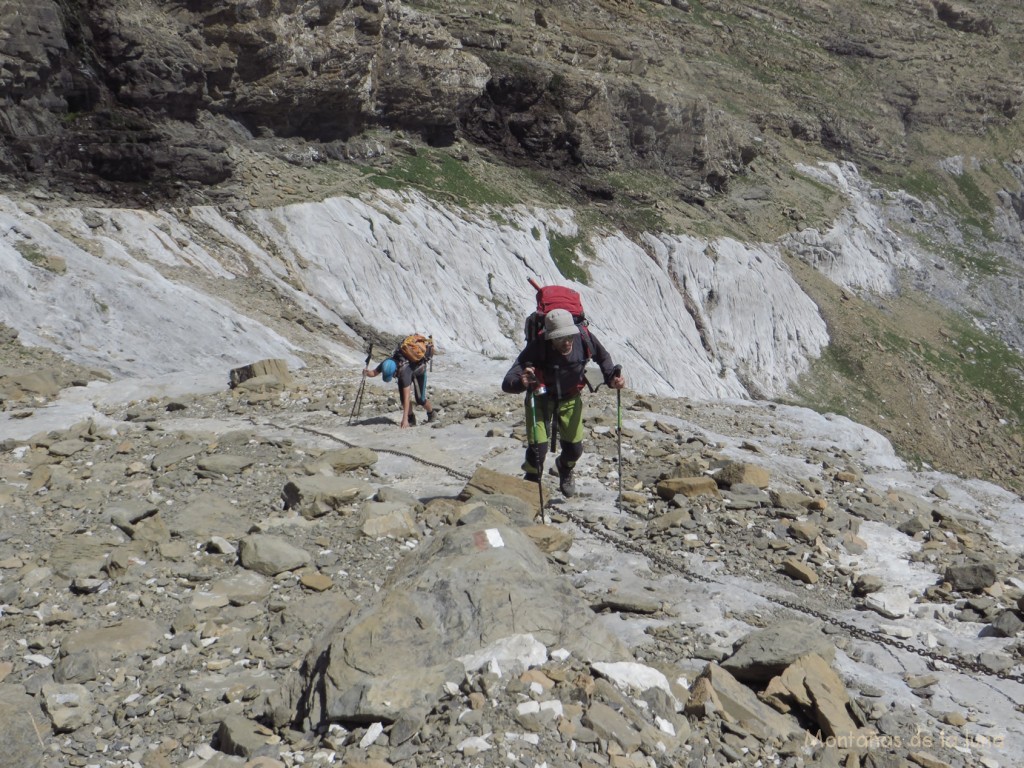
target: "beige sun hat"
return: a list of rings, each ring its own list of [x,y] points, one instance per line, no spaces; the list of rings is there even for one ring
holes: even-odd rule
[[[545,338],[551,341],[579,334],[579,328],[575,325],[572,315],[568,310],[562,309],[554,309],[547,313],[544,320],[544,334]]]

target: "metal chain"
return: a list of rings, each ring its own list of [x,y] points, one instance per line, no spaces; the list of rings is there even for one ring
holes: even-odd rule
[[[841,629],[853,637],[906,651],[934,661],[943,663],[963,672],[972,672],[1024,684],[1024,674],[1016,674],[991,669],[981,663],[947,655],[934,650],[918,647],[875,631],[865,629],[821,611],[784,598],[768,595],[761,595],[764,599],[790,610],[808,615]],[[625,538],[613,535],[605,529],[598,528],[595,524],[571,512],[563,511],[564,515],[574,523],[615,547],[628,550],[660,564],[669,570],[701,582],[723,586],[721,582],[694,571],[682,561],[657,552],[653,552]]]
[[[287,427],[270,422],[258,422],[250,418],[252,423],[284,431],[288,429],[296,429],[318,435],[335,441],[350,448],[366,447],[375,452],[407,458],[420,464],[438,469],[458,479],[466,481],[470,480],[471,476],[457,471],[444,465],[421,458],[410,453],[393,449],[364,446],[359,446],[334,434],[301,424],[294,425]]]
[[[860,627],[824,612],[784,598],[768,595],[760,595],[766,600],[789,610],[811,616],[842,630],[852,637],[905,651],[949,666],[962,672],[971,672],[1024,684],[1024,674],[993,670],[979,662],[951,656],[929,649],[917,647],[887,635]],[[722,582],[695,571],[679,558],[672,558],[665,554],[649,550],[621,536],[613,535],[606,529],[572,512],[561,510],[561,514],[578,526],[617,549],[631,551],[659,564],[668,570],[707,584],[725,586]],[[460,480],[469,481],[471,476],[436,462],[429,461],[410,453],[386,448],[370,448],[376,452],[399,456],[442,471]],[[331,433],[303,425],[296,425],[290,428],[298,429],[333,440],[351,448],[360,447]],[[264,425],[283,430],[289,429],[268,421]]]

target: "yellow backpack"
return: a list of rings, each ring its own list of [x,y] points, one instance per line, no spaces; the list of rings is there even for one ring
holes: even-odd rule
[[[401,343],[399,348],[403,356],[410,362],[415,364],[431,358],[434,350],[433,339],[419,334],[413,334],[406,337]]]

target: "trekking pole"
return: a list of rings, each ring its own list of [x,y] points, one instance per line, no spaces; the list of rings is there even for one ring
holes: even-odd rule
[[[531,418],[531,426],[529,440],[531,449],[533,453],[533,459],[538,471],[538,481],[539,503],[540,507],[538,515],[543,523],[544,506],[543,481],[543,476],[537,437],[537,424],[535,398],[534,389],[529,390],[529,399]]]
[[[554,370],[556,394],[552,409],[551,423],[550,432],[551,436],[549,449],[552,453],[556,450],[558,434],[558,413],[561,400],[561,390],[559,376],[559,366],[555,365]]]
[[[618,487],[617,508],[620,513],[622,510],[622,491],[623,477],[622,454],[622,422],[621,399],[621,389],[616,389],[617,401],[617,425],[618,477]],[[615,366],[613,373],[613,378],[621,375],[621,366]]]
[[[366,379],[365,368],[369,366],[372,355],[373,344],[370,342],[367,349],[367,354],[364,365],[364,371],[361,372],[361,379],[360,383],[350,416],[349,423],[351,425],[355,416],[361,412],[362,402]]]

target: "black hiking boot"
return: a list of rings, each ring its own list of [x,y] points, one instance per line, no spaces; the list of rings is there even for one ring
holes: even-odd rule
[[[436,420],[437,416],[436,410],[432,410],[427,413],[427,424],[434,422]]]
[[[414,412],[410,412],[408,419],[408,423],[410,427],[416,426],[417,422],[416,416]]]
[[[524,480],[535,483],[539,483],[541,479],[539,474],[534,473],[526,472],[523,477]]]
[[[559,477],[559,488],[562,494],[567,498],[571,498],[576,494],[576,490],[572,468],[565,468],[561,461],[561,456],[555,462]]]

